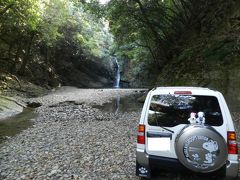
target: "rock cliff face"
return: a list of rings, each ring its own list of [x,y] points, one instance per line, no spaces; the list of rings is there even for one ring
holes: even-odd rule
[[[74,54],[72,49],[69,46],[59,45],[58,50],[57,48],[54,58],[55,60],[54,65],[55,73],[58,77],[57,78],[60,82],[60,84],[64,85],[80,87],[85,88],[92,88],[111,87],[113,86],[114,78],[114,61],[112,57],[108,54],[103,57],[94,56],[89,53],[84,52],[80,50],[78,54]],[[72,47],[76,51],[77,51],[76,47]]]
[[[111,87],[113,86],[114,78],[114,64],[112,61],[108,61],[104,62],[105,61],[100,59],[98,60],[78,60],[71,59],[67,60],[60,60],[57,62],[56,71],[59,76],[62,85],[77,86],[77,87],[92,88]]]
[[[168,65],[168,69],[164,70],[158,77],[158,82],[154,85],[159,86],[199,86],[208,87],[222,92],[226,98],[232,111],[239,111],[240,107],[240,64],[236,61],[231,63],[227,65],[221,64],[216,64],[211,67],[207,62],[202,68],[200,67],[195,68],[191,65],[186,65],[182,67],[184,69],[176,69],[175,64]]]

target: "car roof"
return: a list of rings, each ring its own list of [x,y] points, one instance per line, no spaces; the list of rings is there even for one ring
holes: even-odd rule
[[[190,90],[191,94],[196,95],[210,95],[215,96],[220,93],[219,92],[214,90],[208,89],[210,88],[196,87],[185,87],[177,86],[174,86],[170,87],[157,87],[152,89],[152,93],[153,95],[156,94],[175,94],[176,91],[185,92],[189,92]]]

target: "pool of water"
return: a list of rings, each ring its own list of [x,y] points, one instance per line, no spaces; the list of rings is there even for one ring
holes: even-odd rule
[[[0,120],[0,143],[1,143],[9,137],[13,136],[25,129],[33,125],[33,122],[30,120],[36,116],[33,109],[29,108],[25,108],[22,113],[18,114],[14,116],[3,119]]]
[[[140,102],[141,97],[144,96],[141,92],[140,94],[136,94],[129,96],[122,97],[118,96],[110,102],[102,105],[94,105],[93,107],[101,110],[105,112],[116,113],[122,113],[126,112],[139,111],[141,110],[143,106],[143,102],[142,101]]]

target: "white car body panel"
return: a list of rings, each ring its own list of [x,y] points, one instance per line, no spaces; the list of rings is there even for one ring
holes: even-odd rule
[[[220,126],[212,126],[217,132],[221,134],[225,141],[227,142],[227,132],[230,131],[235,131],[235,130],[231,115],[225,100],[223,96],[220,92],[208,89],[209,88],[189,87],[160,87],[150,91],[147,96],[144,104],[140,119],[139,124],[145,124],[145,144],[137,144],[137,159],[139,154],[146,154],[141,158],[140,162],[147,161],[143,164],[147,164],[148,155],[158,156],[177,159],[178,158],[175,151],[175,142],[176,138],[180,132],[187,124],[180,124],[176,126],[172,127],[165,127],[174,132],[171,136],[171,141],[168,137],[159,138],[152,139],[150,136],[148,140],[147,133],[149,132],[168,133],[169,135],[169,131],[158,126],[150,126],[148,123],[148,113],[151,101],[151,97],[155,95],[162,95],[173,94],[177,91],[191,91],[191,95],[206,96],[215,96],[218,100],[222,115],[223,119],[223,124]],[[238,163],[238,155],[229,154],[228,157],[229,162],[234,164]],[[156,144],[161,144],[159,145],[164,146],[164,142],[166,145],[166,147],[158,147]],[[226,174],[229,175],[228,171]]]

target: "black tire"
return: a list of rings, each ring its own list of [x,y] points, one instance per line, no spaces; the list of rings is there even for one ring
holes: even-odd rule
[[[184,128],[176,138],[175,149],[177,155],[180,162],[187,168],[195,172],[206,173],[213,172],[221,168],[225,164],[227,157],[227,147],[226,143],[224,139],[216,130],[209,126],[195,125],[189,125]]]

